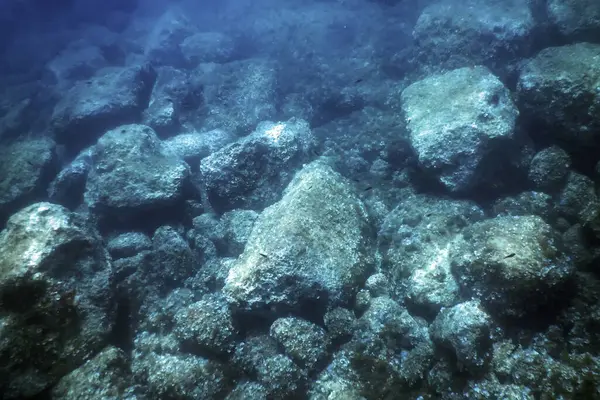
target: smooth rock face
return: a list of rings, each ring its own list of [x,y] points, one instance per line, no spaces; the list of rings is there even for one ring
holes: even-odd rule
[[[600,44],[583,43],[557,47],[550,47],[543,50],[523,66],[519,79],[517,89],[520,109],[527,121],[541,123],[550,135],[558,138],[569,147],[592,145],[598,140],[600,129],[600,93],[597,88],[600,77]]]
[[[268,122],[261,123],[253,133],[224,147],[201,160],[200,170],[204,187],[213,208],[219,212],[240,208],[260,209],[274,202],[292,178],[293,172],[311,157],[310,151],[314,149],[315,141],[308,124],[302,120],[292,119],[288,121],[276,123]]]
[[[109,256],[102,246],[101,238],[77,215],[60,206],[47,203],[36,203],[16,213],[9,219],[6,229],[0,233],[0,358],[5,361],[0,364],[0,389],[7,398],[21,398],[37,394],[80,365],[105,345],[114,321],[114,308],[112,288],[112,271]]]
[[[88,206],[106,216],[117,216],[126,217],[164,207],[172,206],[183,200],[184,191],[188,183],[190,171],[186,163],[166,149],[151,128],[143,125],[125,125],[110,131],[103,135],[93,149],[93,167],[88,176],[85,193],[85,200]]]
[[[557,300],[566,301],[564,293],[568,291],[574,271],[573,263],[564,251],[561,236],[538,216],[505,216],[479,222],[465,229],[461,237],[457,238],[450,251],[452,270],[463,292],[479,299],[485,308],[492,314],[510,317],[523,317]]]
[[[445,63],[454,68],[475,63],[483,63],[487,65],[496,62],[495,60],[526,53],[531,45],[531,39],[535,23],[529,7],[518,0],[491,1],[487,0],[444,0],[434,2],[425,8],[417,21],[413,34],[418,46],[432,64]]]
[[[156,78],[156,73],[150,64],[127,68],[106,68],[99,71],[89,80],[76,83],[55,106],[52,117],[52,124],[56,137],[57,142],[63,143],[76,151],[87,145],[91,144],[106,130],[122,124],[136,122],[140,117],[142,112],[147,106]]]
[[[438,178],[446,188],[453,192],[462,192],[477,186],[493,184],[485,177],[490,178],[502,168],[502,159],[510,158],[505,155],[499,160],[495,160],[495,153],[510,151],[513,139],[518,111],[511,99],[510,93],[500,80],[483,67],[457,69],[440,75],[434,75],[412,84],[402,92],[403,109],[407,120],[411,143],[417,154],[421,166]],[[512,148],[513,157],[515,152]]]
[[[231,268],[223,291],[234,309],[244,312],[276,315],[289,310],[299,310],[304,306],[311,305],[314,314],[326,306],[347,303],[360,285],[367,278],[373,267],[372,238],[364,206],[341,176],[323,164],[316,162],[304,167],[289,185],[280,201],[264,210],[257,221],[243,253]]]

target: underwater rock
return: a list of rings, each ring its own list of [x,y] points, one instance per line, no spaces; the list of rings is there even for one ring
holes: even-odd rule
[[[572,40],[574,39],[586,41],[597,41],[600,34],[600,3],[595,0],[547,0],[547,14],[549,19],[561,34]]]
[[[244,251],[229,272],[224,291],[232,306],[239,312],[264,315],[272,318],[291,311],[311,310],[314,317],[324,314],[325,307],[348,304],[357,290],[374,268],[373,237],[366,212],[362,203],[348,183],[328,166],[316,161],[304,167],[293,179],[280,201],[264,210],[256,222]]]
[[[275,320],[270,328],[269,334],[282,346],[286,353],[292,360],[309,374],[318,370],[322,365],[328,354],[328,343],[326,332],[319,326],[305,320],[293,317],[287,317]]]
[[[92,78],[98,70],[110,66],[104,57],[101,48],[87,43],[78,43],[76,42],[71,44],[47,64],[47,68],[54,76],[60,85],[64,85],[70,81],[77,81]]]
[[[193,303],[177,312],[174,317],[174,333],[181,342],[183,347],[195,353],[222,356],[228,356],[234,351],[237,333],[233,325],[232,317],[227,303],[220,295],[209,295],[204,297],[199,301]]]
[[[37,203],[18,212],[9,219],[6,229],[0,233],[0,353],[4,361],[0,366],[0,389],[6,399],[30,397],[39,393],[55,383],[64,375],[78,367],[106,345],[115,317],[114,310],[112,272],[109,255],[103,248],[100,236],[79,216],[60,206],[48,203]]]
[[[238,208],[261,209],[271,204],[279,198],[284,188],[291,180],[296,169],[313,157],[311,153],[316,144],[309,127],[305,121],[293,119],[286,122],[262,122],[253,133],[230,144],[200,161],[200,170],[203,187],[213,208],[218,212],[223,212]]]
[[[144,383],[149,399],[161,399],[174,398],[182,400],[209,399],[215,399],[224,398],[228,384],[224,371],[224,366],[218,362],[194,355],[180,352],[177,340],[172,336],[162,336],[154,334],[142,333],[136,337],[131,366],[136,381]]]
[[[222,130],[216,129],[208,132],[192,132],[179,134],[164,141],[164,146],[184,160],[195,170],[199,167],[200,161],[237,139],[231,134]]]
[[[201,121],[202,130],[222,129],[240,136],[246,135],[257,127],[260,122],[277,118],[277,95],[278,91],[277,72],[277,64],[267,59],[249,59],[240,61],[235,61],[224,64],[211,64],[198,68],[195,73],[203,76],[201,80],[204,86],[204,102],[200,110],[203,117]]]
[[[230,37],[220,32],[199,32],[186,37],[179,46],[184,58],[190,67],[194,67],[202,63],[225,63],[232,60],[233,53],[235,48],[235,43]]]
[[[600,65],[597,60],[600,56],[600,44],[584,43],[546,48],[523,65],[517,87],[519,108],[525,121],[532,124],[543,124],[543,129],[538,126],[536,130],[544,132],[544,135],[559,139],[566,150],[595,144],[598,140],[600,129],[600,104],[598,88],[600,77]]]
[[[484,372],[486,365],[491,357],[491,348],[492,342],[490,338],[492,320],[480,306],[479,301],[468,301],[442,310],[430,326],[430,334],[433,341],[451,350],[454,354],[460,366],[459,369],[465,368],[474,375]]]
[[[104,134],[92,150],[93,167],[88,176],[85,189],[85,203],[99,216],[113,221],[130,222],[140,215],[148,215],[160,209],[162,215],[168,215],[167,210],[183,202],[186,189],[189,184],[190,171],[188,165],[178,157],[167,150],[151,128],[143,125],[123,125]]]
[[[556,306],[568,300],[570,287],[574,272],[573,262],[565,252],[560,234],[538,216],[502,216],[473,224],[465,229],[453,244],[450,250],[452,270],[461,288],[463,295],[479,299],[490,314],[505,317],[523,318],[552,304]]]
[[[92,168],[92,156],[93,152],[91,148],[87,148],[78,154],[75,159],[65,166],[52,181],[48,189],[48,196],[51,201],[62,205],[72,210],[77,208],[83,201],[83,196],[85,189],[85,185],[89,172]]]
[[[481,63],[491,68],[500,60],[526,54],[531,46],[535,24],[529,7],[518,0],[493,1],[483,0],[443,0],[433,2],[425,8],[419,17],[414,29],[413,36],[420,51],[430,65],[440,69],[440,65],[455,68]]]
[[[534,184],[536,190],[543,191],[547,193],[556,193],[562,189],[566,181],[571,164],[570,156],[564,150],[559,147],[554,145],[538,152],[533,158],[530,165],[528,175],[529,180]]]
[[[237,346],[233,361],[237,366],[249,376],[253,376],[265,389],[268,393],[267,398],[272,399],[284,399],[295,398],[305,391],[307,384],[307,375],[288,357],[279,353],[277,341],[268,336],[264,335],[251,337]]]
[[[388,284],[395,298],[406,300],[425,314],[438,311],[441,307],[455,304],[457,293],[456,282],[449,271],[450,265],[449,252],[450,242],[466,227],[484,218],[484,211],[474,202],[444,199],[426,195],[409,194],[386,217],[378,235],[380,253],[382,257],[382,271],[388,278]]]
[[[519,164],[523,157],[521,150],[522,144],[515,138],[515,124],[519,113],[512,101],[510,92],[497,77],[484,67],[474,67],[455,70],[442,74],[430,76],[411,85],[402,92],[403,108],[408,126],[411,143],[417,154],[421,167],[439,179],[442,184],[451,192],[465,192],[477,187],[492,187],[501,184],[503,174],[507,174],[513,164]]]
[[[40,200],[44,198],[46,188],[53,176],[57,172],[58,166],[54,142],[47,138],[38,138],[40,139],[20,140],[0,146],[0,227],[12,213],[36,200]]]
[[[134,391],[134,383],[129,368],[129,361],[126,353],[115,347],[109,346],[93,358],[78,368],[62,378],[52,390],[52,399],[61,400],[104,399],[136,400],[140,398]]]
[[[107,249],[113,260],[135,256],[141,252],[149,250],[152,248],[152,241],[146,234],[139,232],[128,232],[119,235],[109,240],[107,244]]]
[[[70,150],[75,152],[86,146],[94,143],[98,137],[107,130],[123,124],[136,122],[140,117],[143,111],[147,106],[157,74],[151,65],[142,65],[133,67],[124,68],[114,67],[101,69],[89,80],[75,83],[58,102],[53,111],[51,123],[58,143],[66,145]]]

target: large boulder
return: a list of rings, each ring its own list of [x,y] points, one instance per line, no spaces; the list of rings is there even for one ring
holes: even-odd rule
[[[106,345],[114,320],[113,284],[110,257],[103,247],[101,238],[77,215],[60,206],[47,203],[36,203],[16,213],[9,219],[6,229],[0,233],[0,360],[0,390],[6,399],[30,397],[41,392],[58,381],[62,376],[78,367]]]
[[[106,130],[122,124],[136,122],[141,116],[142,111],[147,107],[148,103],[156,77],[156,73],[150,64],[125,68],[106,68],[99,70],[90,80],[78,82],[70,88],[54,108],[52,119],[52,124],[57,142],[61,143],[74,150],[79,150],[86,145],[92,144]]]
[[[476,223],[464,230],[454,243],[450,250],[452,270],[465,296],[471,296],[480,300],[483,306],[492,314],[504,317],[521,318],[541,310],[568,300],[574,271],[574,264],[566,252],[560,234],[538,216],[502,216]]]
[[[324,313],[327,306],[348,304],[359,286],[365,281],[374,266],[372,234],[364,206],[349,184],[329,167],[317,161],[304,167],[289,185],[280,201],[264,210],[258,219],[242,254],[230,270],[223,290],[231,304],[237,312],[260,314],[273,317],[292,311],[301,312],[311,306],[313,314]]]
[[[308,124],[302,120],[293,119],[286,122],[275,123],[271,122],[261,123],[253,133],[224,147],[201,160],[200,169],[204,188],[214,209],[221,212],[239,208],[261,209],[277,200],[285,187],[290,181],[296,169],[313,157],[312,153],[316,144]]]
[[[547,13],[550,20],[563,36],[574,39],[598,41],[600,33],[600,2],[593,0],[547,0]]]
[[[54,142],[46,137],[32,140],[20,140],[0,147],[0,226],[12,213],[36,200],[41,200],[44,196],[44,192],[58,166]]]
[[[453,192],[465,192],[476,187],[498,185],[499,175],[509,168],[511,162],[518,163],[522,156],[519,150],[519,143],[515,138],[515,127],[518,111],[511,98],[511,94],[501,81],[486,68],[480,66],[471,68],[462,68],[442,74],[430,76],[407,87],[402,93],[402,101],[412,146],[416,151],[420,165],[427,171],[436,176],[447,189]]]
[[[441,64],[453,68],[482,63],[492,68],[495,64],[527,53],[532,43],[534,22],[530,7],[518,0],[443,0],[433,2],[423,10],[415,26],[413,34],[417,45],[426,62],[431,65]]]
[[[152,129],[143,125],[125,125],[104,134],[92,150],[93,167],[88,176],[85,189],[85,202],[98,216],[128,220],[160,210],[163,215],[168,209],[181,204],[188,187],[190,172],[189,167],[185,162],[165,148]]]
[[[547,48],[525,63],[521,71],[517,88],[520,109],[526,122],[542,125],[543,129],[538,126],[536,130],[551,136],[570,148],[592,145],[598,141],[600,129],[600,93],[597,88],[600,77],[600,44],[578,43],[577,44]]]

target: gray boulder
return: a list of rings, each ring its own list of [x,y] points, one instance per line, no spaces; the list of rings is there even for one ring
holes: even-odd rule
[[[107,249],[114,260],[123,258],[132,257],[143,251],[151,250],[152,246],[152,241],[146,234],[139,232],[127,232],[117,236],[108,241],[107,245]]]
[[[412,34],[420,51],[430,65],[442,64],[450,68],[454,68],[481,63],[492,67],[496,60],[525,54],[531,46],[535,24],[530,8],[519,0],[444,0],[432,2],[425,8],[419,17]]]
[[[525,63],[521,71],[517,87],[519,108],[527,121],[544,125],[548,135],[559,139],[570,148],[576,148],[597,143],[600,127],[600,96],[596,86],[600,76],[600,65],[597,61],[600,56],[600,44],[578,43],[577,44],[547,48]]]
[[[285,187],[291,180],[296,169],[309,160],[316,143],[308,125],[305,121],[293,119],[286,122],[262,122],[253,133],[226,146],[201,161],[200,170],[204,189],[213,208],[220,213],[238,208],[261,209],[277,200]]]
[[[52,202],[60,204],[73,210],[83,202],[83,195],[87,178],[90,170],[92,169],[92,158],[93,152],[91,148],[87,148],[78,154],[70,163],[63,167],[56,177],[52,181],[48,189],[48,197]]]
[[[288,356],[298,365],[309,373],[312,373],[322,366],[328,354],[328,347],[329,343],[324,329],[312,323],[302,319],[293,317],[287,317],[275,320],[270,328],[270,336],[274,338],[283,348]]]
[[[534,156],[529,167],[528,178],[534,185],[537,190],[543,191],[549,193],[555,193],[561,190],[565,183],[568,175],[571,164],[571,160],[569,155],[564,150],[557,146],[551,146],[540,151]]]
[[[94,143],[97,138],[107,130],[122,124],[136,122],[141,116],[142,111],[147,107],[156,77],[156,73],[150,65],[143,65],[135,67],[119,68],[105,68],[97,72],[90,80],[78,82],[69,89],[56,105],[53,111],[51,123],[58,143],[62,143],[74,150],[78,150],[87,145]]]
[[[47,68],[54,76],[59,84],[63,85],[67,82],[88,79],[94,76],[97,71],[110,65],[105,58],[100,47],[84,42],[75,42],[71,44],[47,64]]]
[[[231,269],[223,290],[231,304],[239,311],[273,316],[311,305],[313,313],[324,312],[325,307],[348,304],[356,291],[372,271],[374,264],[372,236],[365,208],[348,183],[328,166],[317,162],[306,166],[295,177],[286,190],[281,201],[265,209],[258,219],[242,254]]]
[[[0,390],[7,399],[31,397],[41,392],[57,382],[62,376],[78,367],[106,345],[114,320],[114,310],[112,272],[109,255],[103,248],[101,238],[77,215],[60,206],[47,203],[37,203],[18,212],[9,219],[6,229],[0,233],[0,354],[3,361],[0,366]]]
[[[572,39],[589,40],[597,41],[600,34],[600,3],[594,0],[548,0],[547,5],[547,14],[550,20],[559,31],[563,35]]]
[[[165,147],[178,156],[186,161],[193,168],[199,166],[200,160],[207,157],[234,141],[235,137],[231,134],[222,130],[217,129],[207,132],[195,132],[184,133],[174,136],[164,141]]]
[[[452,270],[464,294],[481,300],[484,306],[491,314],[508,317],[521,318],[537,311],[553,302],[557,304],[568,299],[564,294],[568,292],[574,273],[574,265],[564,250],[560,234],[538,216],[502,216],[473,224],[464,230],[461,236],[454,242],[450,251]]]
[[[190,66],[196,66],[201,63],[224,63],[232,60],[233,53],[235,49],[235,43],[230,37],[220,32],[199,32],[186,37],[179,46],[184,58]]]
[[[433,340],[437,343],[453,352],[459,364],[459,369],[465,368],[471,373],[476,374],[484,372],[485,367],[491,357],[491,343],[490,335],[492,328],[492,320],[481,307],[478,301],[469,301],[442,310],[435,319],[430,328],[430,334]]]
[[[420,165],[426,170],[438,178],[447,189],[453,192],[464,192],[477,187],[497,185],[499,176],[513,162],[519,162],[522,156],[515,138],[515,127],[518,111],[511,99],[511,94],[498,78],[482,67],[457,69],[440,75],[434,75],[412,84],[402,92],[403,108],[408,126],[411,144],[417,154]]]
[[[110,400],[114,399],[131,400],[137,400],[141,398],[134,392],[134,383],[129,368],[127,355],[122,350],[109,346],[90,360],[77,369],[62,378],[52,390],[52,399],[61,400]]]
[[[137,215],[175,206],[183,202],[185,191],[189,183],[190,170],[187,164],[178,157],[167,150],[151,128],[141,125],[124,125],[103,135],[93,149],[92,157],[94,165],[88,176],[85,189],[85,203],[99,215],[107,218],[117,217],[130,219]]]
[[[199,109],[203,118],[201,122],[202,130],[223,129],[238,135],[244,135],[256,128],[259,122],[276,118],[277,114],[277,73],[276,64],[266,59],[251,59],[219,65],[202,65],[196,69],[196,73],[202,76],[202,81],[204,85],[204,105]]]
[[[28,140],[21,140],[0,146],[0,226],[10,214],[34,201],[39,200],[45,197],[45,190],[58,166],[54,141],[45,138]]]

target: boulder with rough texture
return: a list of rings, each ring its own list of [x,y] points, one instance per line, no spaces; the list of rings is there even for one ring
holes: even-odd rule
[[[233,40],[225,34],[218,32],[200,32],[189,36],[184,39],[179,46],[183,56],[189,65],[195,66],[201,63],[224,63],[232,60],[233,53],[235,49],[235,44]]]
[[[185,162],[167,150],[151,128],[143,125],[124,125],[108,132],[102,136],[92,151],[93,167],[87,178],[85,193],[85,203],[100,216],[125,218],[177,205],[183,201],[185,190],[189,182],[190,169]]]
[[[60,206],[47,203],[36,203],[16,213],[9,219],[6,229],[0,233],[0,359],[4,360],[0,365],[0,390],[7,399],[29,397],[39,393],[55,383],[64,375],[81,365],[106,345],[114,321],[113,280],[109,255],[103,247],[101,239],[81,217]]]
[[[558,139],[570,148],[596,144],[600,130],[600,92],[597,85],[600,80],[600,44],[578,43],[577,44],[547,48],[525,63],[521,71],[517,88],[520,109],[526,122],[542,124],[544,128],[537,126],[537,130]]]
[[[276,64],[266,59],[250,59],[231,62],[226,64],[201,66],[196,72],[203,74],[202,81],[204,88],[204,103],[200,110],[203,116],[202,125],[202,130],[223,129],[239,135],[244,135],[255,129],[259,122],[276,118],[277,112],[277,93],[278,85]]]
[[[236,311],[274,316],[294,310],[299,311],[304,307],[311,306],[313,314],[324,311],[327,306],[348,304],[357,289],[373,269],[372,233],[364,206],[347,182],[327,165],[317,162],[308,165],[299,172],[287,188],[281,201],[265,209],[256,222],[243,253],[231,268],[223,291]]]
[[[411,144],[417,154],[420,165],[427,171],[436,176],[447,189],[453,192],[464,192],[476,187],[497,185],[501,173],[510,166],[510,162],[518,163],[522,156],[515,138],[515,124],[519,113],[512,101],[510,91],[487,68],[479,67],[463,68],[428,77],[411,85],[402,92],[403,108],[408,125]]]
[[[574,264],[565,251],[560,234],[538,216],[502,216],[473,224],[465,229],[460,237],[454,242],[450,251],[452,270],[464,294],[479,299],[490,314],[520,318],[535,312],[551,304],[567,301],[574,272]]]
[[[521,55],[527,53],[531,45],[535,24],[530,8],[520,0],[444,0],[432,2],[425,8],[418,19],[413,34],[419,49],[429,64],[434,65],[441,63],[452,68],[481,63],[491,66],[500,60]]]
[[[201,160],[200,169],[204,189],[213,208],[220,213],[237,208],[261,209],[277,200],[285,186],[289,183],[296,169],[312,157],[311,152],[315,147],[315,141],[308,124],[302,120],[293,119],[286,122],[262,122],[253,133],[224,147]]]
[[[235,137],[231,134],[222,130],[217,129],[207,132],[193,132],[183,133],[172,137],[164,141],[164,145],[175,154],[186,161],[192,168],[197,167],[202,159],[221,149],[235,140]]]
[[[559,31],[562,34],[570,38],[597,41],[600,36],[600,2],[593,0],[548,0],[547,5],[547,13],[550,20]]]
[[[486,364],[491,357],[491,343],[490,334],[492,330],[492,320],[476,301],[468,301],[442,310],[435,319],[430,328],[430,335],[435,342],[449,349],[453,352],[461,366],[476,374],[484,371]]]
[[[52,119],[52,124],[57,142],[64,144],[71,149],[78,150],[86,145],[93,144],[96,139],[107,130],[122,124],[136,122],[141,116],[143,110],[147,107],[154,83],[156,79],[156,73],[150,64],[125,68],[106,68],[99,71],[89,80],[78,82],[69,89],[54,108]]]
[[[0,146],[0,225],[13,212],[36,200],[41,200],[44,196],[46,187],[49,183],[58,166],[56,158],[55,145],[52,140],[44,138],[29,140],[20,140],[7,145]]]

